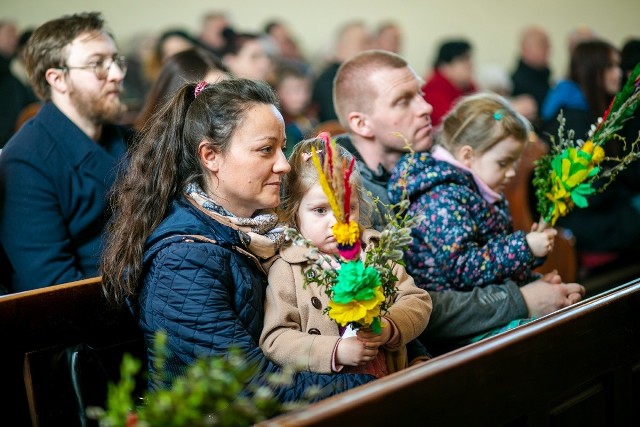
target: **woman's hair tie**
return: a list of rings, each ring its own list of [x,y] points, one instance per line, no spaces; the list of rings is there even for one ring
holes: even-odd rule
[[[194,98],[195,98],[210,84],[205,80],[201,81],[196,85],[196,86],[194,90]]]
[[[506,110],[504,109],[499,109],[494,112],[493,117],[496,121],[500,121],[504,116],[506,112]]]

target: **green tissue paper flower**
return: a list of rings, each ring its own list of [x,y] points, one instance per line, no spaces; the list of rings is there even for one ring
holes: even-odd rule
[[[334,302],[341,304],[346,304],[352,301],[365,301],[374,297],[374,289],[381,285],[380,275],[376,269],[372,267],[364,267],[362,261],[358,260],[343,264],[338,274],[336,282],[332,289]]]

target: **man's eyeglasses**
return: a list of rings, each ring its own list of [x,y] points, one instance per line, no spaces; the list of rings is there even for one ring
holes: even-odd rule
[[[68,66],[58,68],[65,71],[74,69],[87,70],[93,70],[94,73],[99,80],[103,80],[107,78],[112,65],[116,64],[123,74],[125,76],[127,69],[127,64],[125,56],[118,56],[110,58],[108,57],[104,59],[92,62],[84,66]]]

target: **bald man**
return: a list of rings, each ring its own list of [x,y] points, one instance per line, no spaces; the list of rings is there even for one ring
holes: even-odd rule
[[[364,187],[385,204],[389,204],[386,188],[390,177],[389,173],[407,150],[408,142],[416,152],[429,150],[432,144],[431,106],[423,99],[421,91],[422,80],[403,58],[388,51],[370,50],[354,56],[343,63],[339,69],[335,78],[333,96],[338,117],[347,134],[338,136],[337,141],[353,154],[357,161]],[[475,288],[470,292],[453,291],[432,292],[433,310],[427,329],[421,338],[428,350],[436,354],[467,343],[471,337],[504,325],[513,320],[528,317],[538,317],[579,301],[584,294],[584,288],[577,284],[560,284],[560,276],[549,274],[540,279],[521,287],[510,281],[503,284]],[[377,229],[384,225],[380,218],[375,218]]]

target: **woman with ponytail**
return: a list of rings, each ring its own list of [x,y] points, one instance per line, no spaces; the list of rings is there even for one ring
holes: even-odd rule
[[[153,341],[156,331],[165,330],[169,354],[165,364],[166,377],[151,383],[151,387],[165,387],[197,358],[227,354],[231,347],[242,349],[249,363],[258,366],[252,382],[261,383],[266,375],[277,371],[279,367],[266,359],[258,345],[263,324],[266,275],[262,267],[277,251],[283,237],[273,210],[280,202],[281,177],[290,169],[282,151],[286,142],[283,119],[277,108],[277,97],[267,84],[238,78],[210,85],[205,82],[185,85],[148,121],[130,155],[128,171],[117,181],[112,198],[114,218],[109,227],[102,262],[103,283],[107,296],[117,303],[128,303],[138,318],[148,347],[150,378],[155,379]],[[292,384],[278,389],[279,399],[288,401],[300,398],[309,384],[317,385],[327,396],[372,380],[368,375],[329,375],[297,373]]]

